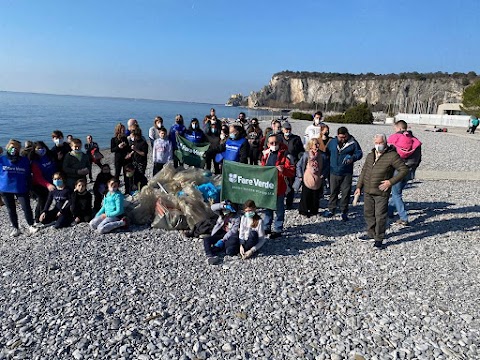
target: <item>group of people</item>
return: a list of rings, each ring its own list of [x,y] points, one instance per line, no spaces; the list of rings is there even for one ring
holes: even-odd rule
[[[322,112],[315,113],[311,124],[306,127],[303,137],[292,133],[292,125],[287,121],[273,120],[264,131],[256,118],[248,120],[243,112],[239,114],[238,120],[230,124],[220,121],[212,108],[201,122],[194,117],[186,128],[182,115],[176,115],[174,125],[167,131],[161,116],[156,117],[146,139],[136,119],[128,120],[126,128],[121,122],[115,126],[110,149],[114,156],[114,175],[107,163],[102,163],[103,155],[91,135],[87,136],[83,152],[81,140],[69,135],[66,142],[62,132],[58,130],[52,132],[53,147],[49,149],[42,140],[32,143],[22,149],[19,141],[11,140],[6,147],[6,154],[0,157],[0,193],[7,208],[13,229],[11,237],[20,234],[15,203],[16,197],[24,211],[29,233],[35,233],[41,225],[51,224],[58,228],[81,222],[89,222],[91,227],[102,233],[127,225],[123,207],[124,194],[136,193],[147,183],[146,173],[149,149],[151,148],[154,175],[160,171],[166,163],[172,161],[175,167],[184,166],[176,155],[178,135],[193,143],[210,144],[205,156],[204,167],[219,175],[224,159],[252,165],[273,166],[278,170],[277,201],[275,210],[263,209],[264,218],[258,219],[255,204],[250,200],[244,204],[246,217],[243,222],[257,231],[240,231],[242,220],[238,219],[238,226],[227,226],[228,222],[222,218],[221,230],[237,228],[239,244],[249,244],[243,246],[242,255],[247,258],[262,246],[266,235],[271,239],[282,236],[286,209],[292,209],[295,191],[301,192],[298,212],[307,217],[318,215],[325,188],[330,190],[328,206],[323,215],[329,219],[339,210],[342,221],[347,221],[351,194],[354,163],[362,158],[363,153],[359,144],[346,127],[339,127],[336,136],[330,136],[329,126],[322,121]],[[387,139],[382,133],[374,137],[373,149],[368,155],[357,184],[356,197],[363,190],[365,194],[365,217],[367,224],[367,240],[374,239],[376,248],[381,248],[385,235],[386,218],[396,210],[400,218],[397,222],[406,226],[408,220],[401,193],[421,161],[421,144],[407,128],[407,123],[401,120],[395,124],[396,132]],[[93,187],[94,202],[87,188],[87,176],[92,183],[92,163],[100,168]],[[225,238],[218,239],[216,230],[215,243],[209,238],[205,246],[219,248],[230,241]],[[30,193],[37,199],[34,215],[30,206]],[[124,176],[125,193],[119,190],[122,171]],[[231,235],[230,230],[221,236]],[[256,234],[254,239],[249,237],[252,233]]]

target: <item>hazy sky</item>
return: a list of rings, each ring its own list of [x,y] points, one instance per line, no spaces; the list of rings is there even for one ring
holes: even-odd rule
[[[222,103],[233,93],[256,91],[268,83],[272,74],[282,70],[363,73],[394,73],[410,71],[427,72],[480,72],[479,22],[480,0],[418,0],[414,1],[366,0],[349,0],[327,1],[317,0],[239,1],[217,0],[84,0],[80,1],[66,0],[0,0],[0,90],[128,97]]]

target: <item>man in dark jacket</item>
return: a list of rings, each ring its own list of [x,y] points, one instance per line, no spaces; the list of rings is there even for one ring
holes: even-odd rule
[[[288,121],[284,121],[282,128],[282,135],[280,138],[281,142],[287,146],[287,151],[286,153],[289,158],[290,162],[295,166],[302,154],[305,150],[301,138],[297,135],[292,134],[292,126]],[[288,183],[288,187],[286,195],[286,209],[291,209],[293,204],[294,196],[294,192],[292,188],[295,177],[291,177],[286,179]]]
[[[355,196],[359,196],[363,188],[364,192],[364,215],[367,226],[367,236],[360,239],[363,240],[374,240],[374,248],[382,249],[382,243],[385,237],[386,223],[388,208],[388,200],[392,186],[401,181],[408,173],[408,168],[392,146],[388,146],[385,134],[376,134],[374,140],[374,147],[367,157],[359,178],[355,192]]]
[[[328,144],[326,149],[330,160],[330,195],[328,207],[324,214],[325,217],[333,217],[337,206],[338,196],[341,191],[341,197],[339,207],[342,213],[342,221],[348,221],[348,206],[351,193],[353,170],[353,164],[362,158],[363,154],[360,146],[353,136],[350,135],[346,127],[340,127],[337,131],[337,137],[332,139]]]

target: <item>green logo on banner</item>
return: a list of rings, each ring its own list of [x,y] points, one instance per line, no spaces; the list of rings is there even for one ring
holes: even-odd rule
[[[229,161],[224,161],[222,172],[222,193],[221,197],[223,200],[228,199],[235,203],[241,204],[250,199],[256,202],[256,206],[261,208],[276,209],[277,195],[277,185],[278,175],[276,167],[272,166],[263,166],[250,165]]]
[[[209,149],[210,143],[201,143],[197,144],[193,143],[177,134],[176,137],[178,150],[175,150],[175,155],[179,161],[185,164],[200,168],[204,166],[204,156],[205,152]]]

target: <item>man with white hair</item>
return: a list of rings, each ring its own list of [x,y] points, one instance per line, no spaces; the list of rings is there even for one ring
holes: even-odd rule
[[[374,149],[368,154],[361,172],[354,195],[358,198],[363,188],[364,194],[364,215],[367,226],[367,235],[359,239],[363,241],[367,241],[374,240],[374,247],[378,249],[382,249],[385,236],[387,214],[388,210],[388,201],[392,186],[402,180],[408,173],[408,168],[398,154],[393,146],[387,146],[386,134],[377,134],[374,138]]]

